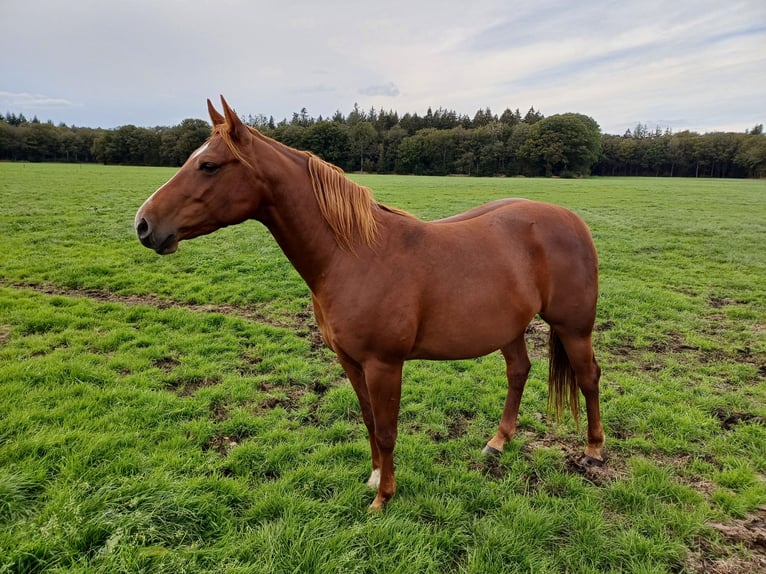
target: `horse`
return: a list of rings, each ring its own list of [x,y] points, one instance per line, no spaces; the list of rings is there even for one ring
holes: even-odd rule
[[[415,359],[436,360],[471,359],[500,350],[506,362],[507,393],[499,427],[482,452],[497,456],[516,431],[520,400],[531,367],[523,334],[536,314],[549,324],[549,408],[559,415],[568,405],[576,421],[579,415],[579,390],[584,397],[587,417],[587,443],[581,463],[603,465],[604,434],[599,409],[599,368],[592,345],[598,290],[598,259],[590,231],[580,217],[560,206],[523,199],[501,199],[442,220],[427,222],[401,210],[376,202],[371,191],[347,178],[342,170],[311,153],[289,147],[244,124],[221,96],[223,115],[207,100],[212,127],[211,137],[188,158],[179,171],[144,202],[135,216],[135,230],[141,243],[162,255],[175,252],[180,242],[253,218],[267,227],[284,253],[310,289],[315,317],[324,342],[336,355],[357,396],[369,438],[372,462],[368,486],[377,492],[369,508],[381,511],[395,493],[394,458],[404,361]]]

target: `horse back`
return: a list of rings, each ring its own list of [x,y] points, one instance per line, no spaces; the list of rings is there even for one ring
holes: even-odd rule
[[[595,315],[598,286],[598,258],[589,228],[577,214],[559,205],[516,198],[494,201],[454,216],[433,222],[429,224],[434,235],[452,247],[450,258],[461,270],[461,275],[469,275],[474,270],[481,270],[485,284],[500,281],[515,304],[521,305],[526,301],[540,307],[534,311],[555,319],[560,316],[575,313],[583,313],[583,323],[588,323]],[[456,254],[461,250],[455,241],[471,246],[462,259]],[[491,292],[492,287],[483,287]]]
[[[463,221],[475,218],[515,203],[522,202],[529,202],[530,200],[519,198],[504,198],[483,204],[456,215],[451,216],[433,221],[433,223],[449,223]]]

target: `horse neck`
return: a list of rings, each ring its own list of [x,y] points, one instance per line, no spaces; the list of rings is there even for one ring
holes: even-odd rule
[[[313,291],[326,273],[331,261],[340,249],[329,227],[322,216],[314,194],[308,167],[308,157],[303,153],[264,138],[259,140],[275,152],[274,161],[269,161],[271,169],[268,176],[271,192],[269,201],[262,205],[256,218],[267,227],[291,263]]]

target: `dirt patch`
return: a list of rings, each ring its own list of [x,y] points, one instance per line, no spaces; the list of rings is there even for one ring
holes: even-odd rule
[[[596,486],[602,486],[613,482],[627,475],[626,465],[618,459],[611,460],[608,456],[603,464],[599,464],[584,457],[582,446],[562,444],[562,438],[547,434],[542,436],[529,432],[520,431],[517,435],[518,438],[532,438],[522,446],[522,453],[529,457],[537,450],[541,448],[558,449],[563,453],[563,471],[579,475],[586,481]],[[488,455],[481,460],[472,462],[469,466],[470,469],[494,478],[501,478],[506,474],[500,463],[500,457]],[[524,480],[528,487],[534,487],[539,481],[539,477],[531,476]]]
[[[321,398],[331,387],[323,383],[315,380],[309,385],[308,389],[316,394]]]
[[[711,526],[729,540],[736,543],[741,543],[755,552],[759,552],[765,560],[766,558],[766,505],[758,508],[752,516],[746,518],[727,523],[710,523]]]
[[[312,402],[302,409],[301,401],[302,397],[308,393],[314,393],[319,397],[323,396],[329,388],[325,385],[316,381],[305,388],[301,387],[277,387],[280,393],[278,396],[268,396],[259,402],[255,413],[256,417],[259,410],[262,411],[278,408],[282,408],[292,415],[298,414],[301,424],[308,425],[321,425],[317,415],[317,411],[319,407],[319,402]],[[271,385],[267,383],[263,383],[259,386],[261,390],[267,392],[275,388]]]
[[[610,464],[608,460],[600,463],[578,452],[568,452],[566,456],[566,468],[569,473],[581,475],[586,481],[596,486],[602,486],[611,483],[620,475],[614,466]]]
[[[719,420],[723,429],[728,430],[741,423],[751,423],[763,425],[766,425],[766,417],[761,416],[750,413],[731,412],[721,408],[715,408],[712,415]]]
[[[6,325],[0,325],[0,345],[4,344],[10,337],[11,327]]]
[[[140,305],[153,307],[159,309],[183,308],[194,311],[229,315],[244,318],[275,327],[295,329],[300,326],[301,318],[297,318],[296,322],[279,321],[265,315],[253,306],[241,306],[222,303],[218,304],[198,304],[164,299],[154,294],[138,295],[122,295],[101,289],[81,289],[63,288],[48,284],[40,284],[13,282],[0,282],[1,285],[17,288],[29,289],[42,294],[85,298],[105,303],[117,303],[127,305]]]
[[[209,451],[211,450],[216,452],[223,457],[227,456],[229,452],[239,444],[238,440],[232,437],[226,436],[214,435],[203,447],[203,451]]]
[[[499,456],[486,455],[481,459],[473,462],[469,465],[469,469],[472,470],[477,471],[486,476],[498,479],[505,477],[505,472],[500,463]]]
[[[653,342],[648,349],[653,352],[658,353],[677,353],[687,351],[695,351],[699,350],[697,347],[686,344],[682,335],[676,332],[671,332],[667,334],[666,339]]]
[[[724,546],[701,540],[697,549],[690,553],[686,561],[687,569],[694,572],[718,574],[752,574],[756,572],[766,572],[766,506],[760,506],[750,517],[725,523],[709,523],[711,527],[721,534],[728,544]],[[730,545],[732,544],[747,550],[735,554]]]
[[[605,451],[605,461],[601,464],[594,460],[584,456],[583,445],[572,445],[562,442],[562,438],[551,434],[537,435],[525,431],[522,436],[531,437],[521,450],[528,455],[540,448],[559,449],[564,455],[564,468],[568,473],[580,475],[584,480],[596,486],[602,486],[626,475],[625,464],[619,459],[611,459]]]
[[[736,305],[742,305],[747,302],[724,297],[710,297],[708,300],[708,304],[713,308],[719,309],[727,306]]]
[[[291,410],[295,408],[295,402],[291,398],[287,397],[268,397],[258,404],[261,409],[268,410],[274,409],[278,407],[282,407],[286,410]]]
[[[326,388],[319,383],[315,382],[310,387],[274,387],[267,383],[262,383],[259,388],[266,392],[277,388],[280,394],[276,396],[268,396],[259,403],[259,408],[263,410],[269,410],[280,407],[288,411],[294,411],[298,409],[303,396],[317,388]]]
[[[225,421],[228,417],[228,408],[223,401],[214,401],[209,407],[212,419],[217,422]]]
[[[529,357],[533,359],[542,359],[547,357],[549,330],[548,325],[541,319],[536,317],[526,328],[525,335]]]
[[[457,416],[448,422],[448,432],[447,439],[453,440],[461,437],[466,434],[468,425],[468,418],[462,414]]]
[[[166,383],[166,388],[181,397],[186,397],[191,396],[197,392],[200,388],[218,385],[222,382],[222,378],[219,376],[214,376],[212,377],[185,377]]]
[[[613,329],[615,325],[614,321],[608,320],[597,322],[594,326],[594,331],[599,332],[604,332]]]
[[[323,339],[314,315],[313,309],[313,305],[309,304],[305,309],[297,314],[296,319],[296,326],[297,334],[307,339],[310,344],[312,353],[316,353],[327,347]]]
[[[447,413],[448,418],[447,423],[447,432],[435,431],[431,431],[427,434],[436,442],[442,442],[448,440],[454,440],[464,436],[467,432],[469,421],[474,417],[473,413],[461,411],[454,413]]]
[[[263,360],[263,358],[259,356],[241,355],[241,362],[240,366],[238,370],[240,375],[245,376],[249,376],[258,373],[258,366]]]
[[[178,360],[172,357],[165,357],[152,361],[152,365],[162,370],[167,373],[169,373],[176,367],[181,363]]]

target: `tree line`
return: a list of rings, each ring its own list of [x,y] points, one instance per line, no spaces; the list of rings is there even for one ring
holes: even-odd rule
[[[512,176],[564,176],[606,175],[712,177],[766,177],[766,138],[761,124],[743,133],[720,132],[708,133],[660,131],[641,124],[621,135],[603,134],[594,118],[575,113],[558,114],[546,117],[531,107],[526,114],[508,109],[498,116],[488,108],[478,110],[472,117],[441,108],[422,115],[372,109],[363,111],[356,105],[347,116],[337,111],[331,118],[311,117],[304,109],[277,123],[273,117],[247,115],[242,118],[262,133],[293,147],[308,150],[348,171],[429,175]],[[87,162],[136,165],[178,166],[209,137],[211,127],[205,120],[185,119],[177,126],[148,128],[127,125],[114,129],[86,128],[27,119],[22,115],[0,113],[0,160],[22,161]]]

